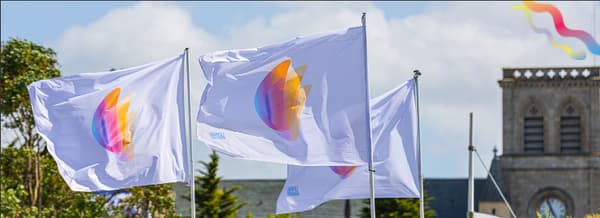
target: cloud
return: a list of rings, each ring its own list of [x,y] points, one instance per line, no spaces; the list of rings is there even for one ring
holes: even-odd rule
[[[188,12],[173,4],[165,3],[140,3],[124,8],[120,8],[112,10],[95,22],[84,26],[77,26],[67,29],[57,43],[58,56],[64,68],[63,72],[70,73],[104,71],[110,68],[121,68],[133,66],[150,61],[164,59],[183,52],[184,48],[188,47],[197,51],[206,51],[213,50],[215,45],[215,39],[203,30],[193,25],[192,20]]]
[[[368,2],[335,3],[331,2],[287,2],[279,3],[283,9],[269,17],[258,16],[243,23],[225,24],[225,33],[211,34],[194,24],[189,11],[174,4],[164,3],[138,3],[130,7],[114,9],[93,23],[68,29],[58,41],[56,46],[63,69],[67,72],[102,71],[112,67],[118,68],[137,65],[178,53],[185,47],[191,47],[192,81],[194,85],[192,100],[192,113],[196,112],[200,93],[204,83],[194,57],[200,54],[216,50],[255,47],[290,39],[295,36],[328,31],[360,25],[360,14],[367,11],[368,52],[371,92],[374,97],[412,77],[412,70],[417,69],[424,73],[420,80],[421,115],[424,132],[422,139],[425,175],[436,177],[466,177],[468,112],[475,112],[475,142],[486,160],[491,159],[493,145],[501,146],[502,112],[501,91],[496,81],[502,77],[502,67],[555,66],[572,66],[591,65],[591,54],[585,61],[574,61],[561,51],[551,47],[544,36],[535,33],[528,27],[522,12],[511,8],[517,2],[430,2],[423,13],[401,18],[388,18],[383,10]],[[284,177],[285,166],[223,158],[222,172],[227,178]],[[563,12],[568,25],[583,29],[591,29],[591,16],[590,3],[570,2],[556,2]],[[552,29],[552,24],[547,15],[536,14],[535,18],[539,25]],[[251,169],[266,169],[270,172],[255,170],[257,174],[245,173],[237,167],[241,163]],[[577,48],[585,49],[580,42],[563,39]],[[195,146],[203,153],[199,156],[205,161],[207,149],[203,146]],[[478,169],[476,174],[484,176],[484,169]]]

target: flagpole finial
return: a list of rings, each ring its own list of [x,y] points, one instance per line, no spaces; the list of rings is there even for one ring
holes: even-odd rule
[[[417,78],[423,74],[417,69],[418,70],[414,70],[413,72],[414,74],[414,78]]]
[[[362,14],[361,21],[364,27],[365,24],[366,26],[366,12],[363,12]]]
[[[498,153],[498,149],[496,148],[496,144],[493,149],[494,157],[495,159],[498,155],[496,154]]]

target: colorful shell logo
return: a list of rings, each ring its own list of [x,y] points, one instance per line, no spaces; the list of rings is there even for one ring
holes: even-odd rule
[[[133,159],[134,149],[132,138],[133,138],[133,120],[136,114],[130,113],[128,118],[128,112],[130,104],[130,96],[127,96],[119,102],[120,88],[116,88],[109,93],[100,103],[97,108],[92,121],[92,133],[96,141],[107,150],[118,155],[118,159],[125,161]]]
[[[289,141],[293,141],[297,139],[299,131],[301,113],[306,101],[307,96],[311,88],[311,85],[300,86],[306,69],[305,65],[288,71],[292,61],[288,59],[283,61],[273,68],[260,84],[256,92],[254,101],[256,111],[264,123],[272,129],[277,131],[278,134]]]
[[[333,172],[337,174],[343,179],[347,178],[355,171],[356,167],[357,166],[332,166],[330,167]]]

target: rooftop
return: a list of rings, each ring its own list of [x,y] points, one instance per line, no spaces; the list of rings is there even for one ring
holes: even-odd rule
[[[503,68],[503,81],[526,80],[600,80],[600,67],[596,66],[590,67],[553,67],[531,68]]]

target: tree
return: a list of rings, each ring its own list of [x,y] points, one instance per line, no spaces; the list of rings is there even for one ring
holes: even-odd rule
[[[72,192],[60,176],[54,160],[48,155],[40,155],[40,168],[43,169],[41,178],[44,178],[40,183],[43,187],[40,197],[43,203],[42,205],[30,205],[28,202],[30,193],[22,182],[27,176],[25,167],[28,158],[38,152],[26,146],[16,147],[16,140],[7,147],[2,149],[0,156],[0,178],[1,188],[0,217],[100,217],[106,215],[106,203],[110,196],[98,196],[93,193]]]
[[[0,65],[1,71],[0,78],[0,114],[2,118],[2,131],[13,130],[17,137],[9,145],[0,152],[0,188],[1,196],[0,217],[54,217],[58,216],[71,217],[91,217],[104,215],[104,206],[105,198],[91,193],[75,193],[70,190],[59,174],[55,163],[48,154],[43,152],[44,142],[34,130],[34,123],[27,89],[27,85],[35,81],[59,76],[58,64],[55,58],[56,54],[51,48],[44,47],[23,39],[11,38],[6,43],[2,42],[0,52]]]
[[[154,216],[158,215],[162,215],[167,217],[171,217],[175,216],[175,198],[172,184],[161,184],[159,185],[154,185],[139,187],[135,187],[119,190],[113,193],[113,196],[120,193],[126,193],[130,195],[120,200],[119,204],[109,209],[113,212],[113,216],[146,217],[150,214]]]
[[[59,76],[58,63],[55,58],[56,54],[52,49],[38,45],[26,40],[11,38],[6,43],[2,42],[0,54],[1,79],[0,84],[0,109],[2,120],[2,132],[13,129],[16,137],[6,148],[2,148],[0,155],[0,217],[107,217],[109,211],[113,211],[115,216],[124,215],[126,209],[136,208],[135,213],[129,213],[130,217],[149,214],[147,213],[170,215],[174,214],[175,201],[171,184],[131,188],[117,191],[107,194],[76,192],[71,191],[59,173],[55,162],[49,154],[44,149],[45,142],[34,130],[34,124],[27,86],[35,81]],[[122,204],[115,206],[108,205],[109,201],[116,195],[123,192],[131,193],[129,197],[122,199]]]
[[[56,54],[52,49],[38,45],[26,40],[11,38],[6,43],[2,43],[0,51],[0,69],[2,70],[0,82],[0,115],[2,119],[3,128],[16,130],[15,132],[20,143],[24,147],[32,148],[36,151],[30,155],[25,156],[25,162],[23,166],[25,169],[25,176],[22,181],[24,187],[28,194],[28,199],[22,201],[22,204],[33,206],[37,203],[40,207],[42,203],[40,196],[40,184],[43,174],[40,165],[40,153],[42,145],[42,141],[38,134],[34,132],[33,117],[27,87],[31,83],[38,80],[59,76],[60,72],[57,68],[58,64],[55,58]]]
[[[196,185],[195,196],[196,206],[197,210],[196,213],[198,217],[213,217],[232,218],[237,216],[238,210],[247,204],[247,202],[238,202],[238,197],[233,194],[233,193],[241,188],[240,186],[236,186],[229,189],[222,189],[218,187],[222,178],[217,176],[217,172],[219,157],[214,151],[210,154],[211,161],[207,163],[202,161],[199,162],[204,166],[205,170],[198,170],[201,174],[201,176],[197,176],[195,180]]]
[[[389,198],[391,199],[376,199],[376,217],[387,218],[408,218],[419,217],[420,210],[419,202],[418,198],[395,199]],[[425,197],[424,201],[425,211],[424,217],[432,217],[436,215],[434,210],[428,206],[429,201],[433,200],[433,197],[428,196],[425,191]],[[370,218],[370,209],[368,205],[370,204],[370,199],[366,199],[364,202],[367,206],[362,208],[360,216],[363,218]]]
[[[268,214],[267,218],[300,218],[300,213],[287,213],[285,214],[277,214],[279,215]]]

